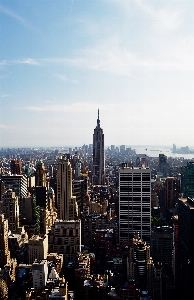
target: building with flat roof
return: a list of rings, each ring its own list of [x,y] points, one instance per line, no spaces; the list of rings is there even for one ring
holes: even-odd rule
[[[48,251],[48,235],[46,235],[42,237],[38,235],[33,235],[29,240],[28,246],[28,250],[29,262],[31,265],[35,260],[39,260],[46,259]]]
[[[120,243],[125,240],[133,239],[134,233],[139,233],[141,239],[150,244],[151,228],[151,170],[148,168],[142,168],[124,167],[119,169],[119,239]]]
[[[47,280],[48,276],[48,264],[47,260],[37,260],[33,262],[32,267],[32,272],[33,284],[33,288],[38,289],[43,289],[46,285]]]
[[[56,220],[52,226],[50,231],[48,234],[48,249],[50,253],[56,252],[64,255],[64,260],[66,265],[69,261],[75,261],[77,253],[81,251],[81,221],[79,220]]]

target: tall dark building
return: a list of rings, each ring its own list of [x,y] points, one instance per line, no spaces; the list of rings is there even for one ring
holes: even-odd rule
[[[167,211],[175,208],[176,201],[177,201],[179,196],[180,190],[180,181],[177,179],[173,177],[167,177],[165,181],[164,187],[165,195],[165,211],[167,214]]]
[[[163,154],[159,154],[159,171],[163,173],[163,176],[167,176],[167,156]]]
[[[178,204],[178,250],[178,275],[177,273],[178,281],[177,287],[178,289],[179,299],[193,299],[194,295],[194,286],[193,282],[194,274],[194,236],[193,232],[194,224],[194,199],[189,197],[186,199],[179,199]]]
[[[93,141],[93,177],[92,175],[94,185],[100,185],[104,184],[104,178],[105,170],[104,172],[105,164],[104,145],[104,138],[103,129],[100,127],[99,110],[98,108],[98,114],[97,125],[95,129],[94,128]]]
[[[11,174],[15,174],[20,175],[22,174],[22,170],[21,161],[19,160],[11,160],[10,166],[11,172]]]
[[[187,166],[184,166],[181,171],[181,193],[183,193],[183,196],[184,198],[189,197],[194,197],[194,162],[192,161],[187,163]]]
[[[46,186],[46,172],[44,164],[42,161],[39,161],[36,166],[35,179],[35,186],[47,187]]]

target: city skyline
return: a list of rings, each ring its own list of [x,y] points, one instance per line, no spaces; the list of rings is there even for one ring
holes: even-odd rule
[[[48,147],[52,146],[92,144],[93,129],[96,123],[96,114],[99,107],[101,123],[105,137],[105,145],[161,145],[194,146],[194,124],[193,117],[194,109],[193,100],[194,52],[193,23],[194,3],[190,1],[156,1],[126,0],[80,1],[76,0],[54,1],[21,0],[9,1],[0,0],[0,35],[1,41],[0,64],[0,147]]]

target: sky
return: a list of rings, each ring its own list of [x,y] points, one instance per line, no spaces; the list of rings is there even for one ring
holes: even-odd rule
[[[79,146],[92,143],[94,129],[96,125],[98,107],[100,112],[100,124],[104,131],[105,145],[167,145],[194,146],[194,1],[180,0],[58,0],[0,0],[0,147],[38,147]]]

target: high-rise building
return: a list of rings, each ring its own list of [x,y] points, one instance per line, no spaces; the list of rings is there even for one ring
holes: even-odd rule
[[[104,138],[103,129],[100,127],[99,110],[98,108],[98,114],[97,125],[95,129],[94,128],[93,141],[93,174],[92,176],[94,185],[100,185],[104,184],[105,164],[104,145]]]
[[[76,219],[77,215],[76,197],[72,196],[72,170],[71,165],[69,160],[65,155],[64,157],[60,157],[58,161],[57,180],[57,202],[58,218],[61,220],[65,220]]]
[[[151,226],[151,170],[148,168],[142,168],[124,167],[119,169],[119,235],[120,243],[124,240],[128,240],[133,238],[134,234],[138,232],[141,239],[150,244]]]
[[[70,261],[75,261],[75,260],[77,253],[81,251],[81,221],[79,220],[73,221],[75,220],[69,221],[71,220],[65,221],[59,220],[61,221],[55,221],[51,228],[50,232],[48,234],[48,249],[49,253],[59,253],[64,255],[65,262],[66,264]]]
[[[12,175],[2,174],[1,177],[2,182],[4,182],[5,186],[5,190],[12,189],[18,197],[19,202],[20,202],[22,198],[27,196],[27,179],[26,175]]]
[[[10,166],[11,172],[11,174],[16,174],[20,175],[22,174],[22,170],[21,161],[19,160],[11,160]]]
[[[163,176],[167,176],[167,165],[168,167],[167,162],[167,156],[163,154],[159,154],[159,170],[162,174],[163,172]]]
[[[169,226],[159,226],[161,227],[157,227],[153,228],[151,236],[151,252],[154,263],[158,263],[167,264],[171,267],[172,267],[173,261],[173,237],[174,239],[173,232],[173,228]]]
[[[180,190],[180,181],[177,179],[173,177],[167,177],[165,181],[165,187],[164,185],[165,193],[165,210],[167,213],[167,210],[173,209],[175,208],[175,204],[178,199]]]
[[[5,190],[12,189],[12,190],[18,198],[19,207],[20,207],[19,213],[19,217],[21,221],[22,211],[22,204],[23,198],[27,197],[27,176],[25,175],[12,175],[2,174],[1,177],[2,182],[4,182],[5,186]]]
[[[150,246],[140,239],[138,234],[135,234],[132,245],[130,248],[130,255],[128,264],[129,268],[128,273],[129,271],[129,279],[131,280],[135,279],[138,283],[138,287],[143,290],[146,290],[151,291],[153,282],[153,278],[152,275],[153,271],[153,267],[154,267],[152,259],[150,256]]]
[[[10,252],[8,248],[8,231],[9,233],[8,225],[8,221],[9,220],[5,219],[4,214],[0,214],[0,268],[3,268],[10,260]]]
[[[46,285],[46,283],[48,275],[48,263],[46,259],[44,260],[36,260],[32,265],[32,270],[33,284],[33,288],[38,289],[44,288]]]
[[[39,260],[46,259],[46,258],[48,251],[48,235],[46,234],[45,236],[33,235],[29,240],[28,247],[28,251],[29,263],[31,264],[37,259]]]
[[[5,192],[5,193],[2,197],[0,203],[0,209],[1,213],[4,213],[6,219],[7,218],[8,220],[9,231],[13,232],[17,230],[19,226],[19,211],[18,198],[19,197],[15,196],[15,191],[14,193],[11,189]]]
[[[194,162],[192,161],[187,163],[187,166],[182,167],[181,174],[181,192],[183,193],[183,197],[185,198],[190,197],[194,197]]]
[[[35,179],[35,186],[47,187],[46,186],[46,172],[45,167],[43,161],[39,161],[36,166]]]
[[[178,299],[186,299],[190,300],[193,299],[194,291],[194,286],[193,282],[194,274],[194,236],[193,232],[194,224],[194,198],[183,198],[179,199],[178,204],[178,264],[177,273],[178,271],[177,277],[178,279],[177,286],[180,298]]]

